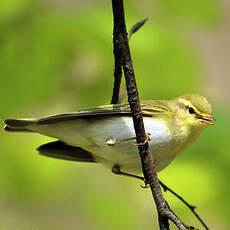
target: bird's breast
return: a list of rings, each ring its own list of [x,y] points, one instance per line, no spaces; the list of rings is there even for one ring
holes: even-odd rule
[[[104,120],[98,121],[87,126],[87,130],[84,131],[84,135],[88,135],[84,142],[82,147],[87,150],[93,153],[96,158],[100,161],[101,159],[104,163],[108,163],[110,166],[114,164],[119,164],[124,170],[129,171],[140,171],[141,169],[140,159],[137,146],[135,145],[136,141],[132,118],[130,117],[114,117]],[[171,133],[166,124],[156,119],[147,116],[144,120],[145,129],[148,134],[150,139],[149,142],[151,153],[154,159],[157,163],[157,171],[160,171],[170,163],[174,156],[172,155],[174,146],[173,139]]]

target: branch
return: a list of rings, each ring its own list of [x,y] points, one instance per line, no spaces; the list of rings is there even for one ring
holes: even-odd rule
[[[121,80],[122,76],[122,69],[121,56],[121,52],[118,40],[118,35],[117,31],[119,31],[119,25],[117,22],[117,20],[114,20],[113,40],[113,50],[115,63],[114,68],[114,84],[113,93],[112,97],[111,104],[115,104],[118,103],[119,97]]]
[[[167,186],[161,181],[159,179],[159,182],[162,187],[164,191],[165,192],[169,191],[171,193],[185,204],[191,211],[203,226],[206,230],[209,230],[208,226],[205,223],[198,214],[195,210],[196,208],[196,206],[194,206],[188,203],[183,197],[179,195]]]
[[[182,230],[189,229],[185,225],[169,208],[163,196],[157,176],[154,163],[149,148],[145,131],[138,93],[136,83],[128,41],[125,20],[123,0],[112,0],[113,13],[114,23],[114,28],[113,32],[114,38],[114,45],[118,45],[119,58],[120,58],[117,62],[120,63],[120,60],[125,75],[128,98],[129,103],[131,110],[137,142],[143,170],[144,177],[149,184],[154,198],[158,213],[160,229],[163,230],[169,230],[169,225],[168,221],[169,219],[174,222],[177,227]],[[117,55],[114,53],[115,59],[115,64],[116,66],[116,59]]]
[[[114,41],[113,39],[114,45],[115,67],[114,74],[115,81],[114,82],[114,89],[112,98],[111,103],[112,104],[120,103],[120,102],[124,96],[125,95],[122,94],[126,92],[120,92],[123,90],[125,91],[124,88],[120,90],[120,83],[122,76],[121,59],[120,55],[119,43],[118,43],[116,38],[114,36]],[[162,182],[159,179],[159,182],[164,191],[164,192],[168,191],[170,192],[187,206],[206,230],[210,230],[209,229],[205,223],[198,214],[195,210],[196,206],[191,205],[182,197],[176,193]],[[134,33],[135,33],[145,24],[148,19],[149,18],[145,18],[145,19],[138,22],[134,25],[133,25],[129,31],[128,36],[128,37],[129,42],[131,38]],[[137,178],[142,179],[142,177],[137,176]]]
[[[121,81],[122,75],[122,70],[121,55],[118,41],[118,37],[116,36],[119,34],[114,31],[117,30],[118,24],[114,25],[113,38],[113,50],[115,63],[114,68],[114,84],[112,97],[111,102],[111,104],[115,104],[119,103],[122,98],[122,96],[120,90]],[[132,35],[138,31],[145,23],[148,19],[148,18],[145,19],[138,22],[133,26],[131,28],[129,32],[128,39],[129,40],[130,40]]]

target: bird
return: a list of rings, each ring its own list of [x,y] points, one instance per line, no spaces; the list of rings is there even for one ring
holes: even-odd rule
[[[142,172],[142,168],[136,141],[136,137],[130,108],[128,103],[100,106],[95,108],[79,110],[79,111],[50,116],[38,119],[6,119],[4,130],[10,132],[26,132],[37,133],[57,139],[57,140],[40,146],[38,150],[41,154],[55,158],[85,162],[98,162],[111,169],[114,173],[134,176]],[[168,100],[144,100],[140,102],[147,139],[155,166],[157,173],[166,168],[172,161],[177,156],[194,143],[206,127],[210,125],[214,125],[215,119],[212,114],[212,108],[206,97],[198,94],[187,94]]]

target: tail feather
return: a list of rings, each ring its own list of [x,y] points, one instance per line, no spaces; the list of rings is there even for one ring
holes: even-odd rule
[[[68,145],[61,141],[55,141],[43,145],[41,146],[37,149],[41,155],[47,156],[49,157],[56,158],[60,159],[73,161],[90,162],[96,162],[95,160],[89,152],[79,147],[76,147]]]
[[[28,128],[31,125],[35,124],[38,121],[35,119],[9,119],[5,120],[6,127],[5,125],[4,129],[5,131],[12,132],[34,132],[32,131]]]

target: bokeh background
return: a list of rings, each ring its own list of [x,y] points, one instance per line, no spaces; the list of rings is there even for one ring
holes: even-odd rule
[[[159,174],[160,179],[191,203],[197,206],[197,210],[211,229],[220,230],[230,229],[230,183],[229,179],[230,173],[230,111],[229,107],[230,97],[229,87],[230,83],[230,0],[157,0],[153,1],[141,0],[125,1],[128,28],[144,18],[150,18],[145,26],[133,36],[130,42],[140,97],[146,99],[168,99],[185,93],[198,92],[207,96],[212,103],[217,123],[215,127],[210,127],[202,134],[197,143],[176,159],[169,167]],[[113,84],[112,25],[112,17],[111,2],[103,0],[9,0],[0,2],[0,125],[2,130],[4,119],[18,117],[40,117],[110,103]],[[46,230],[77,229],[81,230],[126,229],[157,229],[157,217],[150,191],[141,189],[140,182],[133,179],[116,176],[99,164],[69,162],[39,156],[35,148],[53,139],[33,134],[11,134],[0,132],[0,229]],[[172,208],[187,223],[203,229],[188,209],[179,201],[170,194],[165,195]]]

